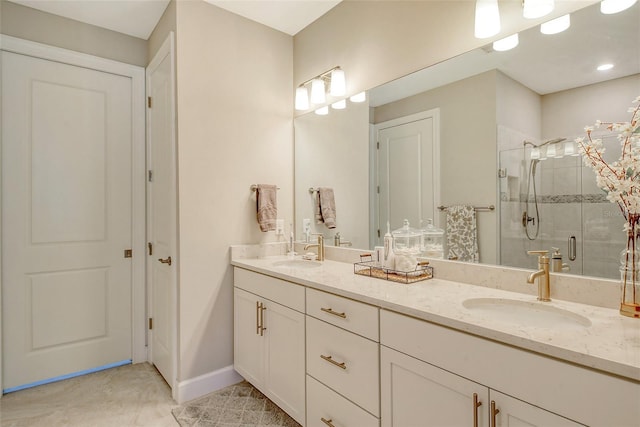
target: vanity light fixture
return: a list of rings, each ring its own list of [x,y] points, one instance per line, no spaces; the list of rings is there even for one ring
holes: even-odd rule
[[[573,141],[572,141],[567,140],[564,144],[564,155],[567,156],[579,156],[580,154],[581,153],[577,152],[576,147]]]
[[[346,99],[342,99],[342,100],[336,102],[331,105],[333,109],[345,109],[346,107]]]
[[[530,156],[531,160],[539,160],[541,156],[540,148],[538,147],[533,147],[531,151]]]
[[[493,49],[496,51],[507,51],[512,49],[516,47],[519,42],[519,37],[517,32],[515,34],[499,40],[493,42]]]
[[[638,0],[602,0],[600,5],[600,9],[601,13],[606,14],[614,14],[622,11],[627,9],[635,4]]]
[[[550,158],[554,158],[557,157],[556,144],[552,144],[548,146],[546,152],[546,157]]]
[[[564,31],[570,27],[570,15],[568,14],[541,24],[540,28],[540,32],[547,35],[556,34]]]
[[[533,19],[542,17],[552,12],[554,8],[554,0],[523,0],[523,17],[529,19]]]
[[[324,106],[324,107],[319,108],[315,110],[315,113],[318,115],[327,115],[329,111],[329,107],[328,106]]]
[[[366,92],[363,91],[350,97],[350,101],[356,103],[364,102],[366,99]]]
[[[475,9],[475,28],[474,33],[475,37],[480,39],[487,38],[499,33],[501,28],[500,23],[500,17],[498,4],[498,0],[476,0]]]
[[[325,89],[325,85],[323,80],[319,78],[314,78],[311,83],[311,95],[310,99],[312,104],[323,104],[326,100]]]
[[[606,71],[611,69],[615,66],[614,65],[610,63],[605,63],[607,64],[602,64],[597,67],[597,70],[600,71]]]
[[[337,67],[331,71],[331,78],[330,94],[337,97],[345,95],[346,91],[346,87],[345,74],[343,70]]]
[[[309,99],[307,87],[301,86],[296,89],[295,102],[295,109],[302,111],[309,109]]]

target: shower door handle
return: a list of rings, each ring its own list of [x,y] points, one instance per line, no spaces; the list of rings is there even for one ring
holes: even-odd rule
[[[576,259],[576,237],[574,236],[570,236],[568,240],[568,257],[570,261],[575,261]]]

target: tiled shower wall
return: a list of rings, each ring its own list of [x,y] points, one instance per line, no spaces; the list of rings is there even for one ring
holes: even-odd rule
[[[499,179],[500,205],[500,264],[514,267],[537,268],[537,258],[526,254],[528,250],[551,250],[555,247],[563,254],[563,262],[568,264],[570,273],[615,279],[619,277],[619,255],[625,244],[623,228],[624,219],[617,205],[606,200],[605,193],[596,186],[595,173],[583,165],[581,156],[555,158],[549,158],[538,163],[535,178],[539,215],[539,231],[535,240],[535,227],[529,224],[529,239],[522,224],[523,211],[528,210],[528,216],[536,216],[532,185],[529,194],[529,203],[527,203],[527,189],[530,166],[530,146],[524,149],[523,140],[540,143],[535,139],[501,126],[498,130],[499,166],[502,173]],[[576,260],[568,260],[570,236],[576,237]],[[609,152],[619,152],[619,144],[615,138],[607,138],[606,143]]]

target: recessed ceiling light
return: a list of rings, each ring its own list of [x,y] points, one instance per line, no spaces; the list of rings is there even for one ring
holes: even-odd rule
[[[609,63],[605,64],[602,64],[597,67],[597,70],[600,71],[604,71],[612,69],[614,66],[613,64]]]

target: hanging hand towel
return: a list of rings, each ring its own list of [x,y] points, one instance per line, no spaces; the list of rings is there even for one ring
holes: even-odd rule
[[[332,229],[336,228],[336,212],[334,195],[333,188],[321,187],[318,190],[318,201],[319,209],[322,221],[328,227],[326,228]]]
[[[277,186],[275,185],[258,184],[256,192],[257,206],[257,220],[262,232],[273,231],[276,229],[277,210]]]
[[[477,230],[476,213],[473,206],[468,206],[459,205],[447,207],[446,232],[449,257],[452,260],[452,256],[456,256],[457,260],[471,262],[479,262],[479,257],[477,237]]]

